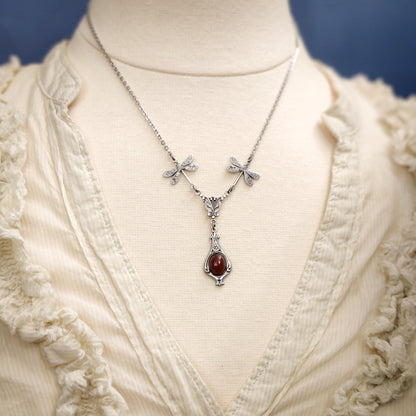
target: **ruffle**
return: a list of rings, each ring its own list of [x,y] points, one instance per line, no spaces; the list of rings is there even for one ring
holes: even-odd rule
[[[416,175],[416,95],[412,94],[405,98],[395,95],[392,86],[384,82],[382,78],[371,81],[365,74],[358,74],[353,78],[353,82],[357,87],[374,105],[380,113],[379,121],[384,127],[392,140],[392,156],[394,161],[400,165],[407,167],[412,174]]]
[[[339,387],[335,394],[332,407],[326,411],[328,416],[372,416],[378,407],[402,396],[412,383],[416,372],[416,365],[409,353],[409,346],[416,333],[416,208],[409,223],[388,241],[381,244],[377,254],[381,270],[386,278],[386,290],[378,309],[377,316],[370,323],[365,332],[366,343],[370,350],[363,363],[350,378]],[[378,120],[392,139],[392,157],[395,162],[409,169],[411,173],[416,174],[416,96],[412,95],[405,99],[395,95],[393,89],[380,78],[372,81],[364,74],[359,74],[352,78],[352,82],[373,104],[380,116]]]
[[[0,65],[0,93],[3,93],[16,74],[19,70],[21,66],[20,59],[15,55],[11,55],[8,62],[4,64]]]
[[[111,377],[107,364],[102,356],[103,346],[95,334],[77,315],[75,311],[62,305],[56,295],[51,285],[49,272],[40,265],[32,264],[25,249],[23,239],[19,231],[20,221],[27,192],[23,172],[23,168],[26,158],[26,138],[24,130],[24,115],[14,110],[7,101],[4,92],[20,68],[20,62],[16,56],[12,56],[9,62],[0,66],[0,306],[0,318],[8,327],[12,334],[17,334],[25,342],[38,344],[47,360],[55,370],[61,390],[56,409],[56,416],[83,415],[100,415],[111,416],[127,414],[127,406],[123,398],[111,385]]]

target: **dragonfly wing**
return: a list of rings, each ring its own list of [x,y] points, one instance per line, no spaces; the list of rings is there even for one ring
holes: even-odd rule
[[[198,165],[194,164],[190,165],[187,165],[183,166],[184,169],[190,171],[195,171],[198,167]]]
[[[253,179],[259,179],[260,177],[261,176],[257,173],[251,171],[247,171],[248,175]]]
[[[236,158],[232,156],[231,158],[230,156],[230,159],[233,165],[241,169],[242,169],[242,166],[241,165]]]
[[[250,176],[247,171],[244,171],[244,176],[245,180],[248,185],[252,186],[253,182],[251,177]]]
[[[239,167],[238,167],[234,165],[229,165],[227,168],[228,171],[232,172],[236,172],[240,171]]]
[[[184,167],[188,165],[192,162],[193,158],[193,155],[189,155],[182,164],[182,167]]]
[[[171,184],[176,184],[178,182],[180,174],[180,171],[177,171],[175,175],[173,176],[171,180]]]
[[[174,169],[166,171],[163,173],[163,177],[170,177],[174,175],[177,171],[177,169]]]

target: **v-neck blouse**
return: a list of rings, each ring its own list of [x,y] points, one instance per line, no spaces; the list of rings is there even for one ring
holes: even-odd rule
[[[337,101],[322,114],[322,121],[337,140],[331,167],[331,182],[324,213],[305,267],[290,304],[260,360],[224,413],[210,390],[167,327],[125,251],[110,216],[82,134],[69,115],[68,108],[81,90],[81,80],[66,56],[66,40],[54,46],[41,64],[22,66],[15,55],[0,68],[0,250],[0,331],[3,349],[0,353],[0,414],[15,415],[138,415],[219,416],[368,415],[372,414],[409,416],[415,414],[416,386],[411,384],[414,373],[416,318],[416,196],[414,178],[416,170],[416,97],[398,98],[382,80],[371,81],[361,74],[347,80],[323,62],[313,60],[337,93]]]

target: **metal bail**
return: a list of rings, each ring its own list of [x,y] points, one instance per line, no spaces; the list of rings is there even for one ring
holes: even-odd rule
[[[205,208],[206,208],[208,212],[206,213],[212,218],[218,216],[221,203],[221,199],[220,198],[212,197],[208,197],[210,198],[205,198]]]

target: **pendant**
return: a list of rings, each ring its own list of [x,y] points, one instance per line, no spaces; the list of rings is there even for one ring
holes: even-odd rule
[[[218,241],[220,238],[216,231],[216,222],[215,218],[218,214],[221,201],[219,198],[210,197],[205,200],[205,206],[208,211],[208,214],[211,218],[211,247],[204,264],[204,268],[205,272],[215,279],[217,286],[223,286],[223,280],[231,271],[232,266],[229,259],[221,248]]]
[[[216,218],[218,215],[220,206],[223,198],[207,197],[203,196],[203,200],[209,216],[211,217],[211,248],[207,256],[203,267],[205,272],[215,279],[217,287],[224,285],[223,280],[231,271],[232,266],[230,260],[221,248],[218,241],[220,238],[216,231]],[[189,155],[184,162],[180,163],[176,161],[176,167],[163,173],[163,177],[171,178],[171,184],[174,185],[178,182],[181,172],[191,184],[192,187],[201,197],[201,193],[190,180],[184,171],[194,171],[199,167],[195,164],[192,164],[193,160],[193,155]],[[226,194],[227,196],[233,190],[237,181],[243,174],[245,182],[250,186],[254,185],[252,181],[260,178],[259,174],[247,169],[249,163],[252,155],[244,166],[234,157],[230,157],[231,164],[226,169],[232,173],[240,173],[239,177],[229,189]]]
[[[224,285],[223,280],[231,271],[232,266],[230,261],[221,248],[218,242],[219,237],[214,230],[211,236],[211,249],[206,259],[204,267],[205,272],[207,273],[216,280],[216,285],[219,286]]]

